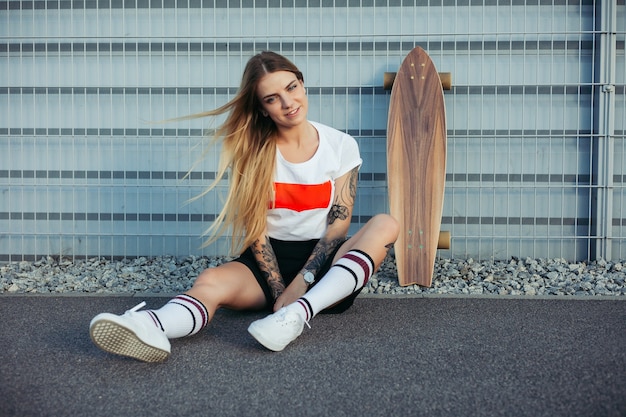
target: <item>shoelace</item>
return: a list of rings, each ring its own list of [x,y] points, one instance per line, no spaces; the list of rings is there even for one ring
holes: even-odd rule
[[[145,307],[146,303],[147,302],[143,301],[134,307],[126,311],[129,312],[135,312],[139,310],[144,307]]]
[[[276,314],[280,316],[278,317],[280,321],[284,321],[286,320],[286,316],[288,312],[286,308],[284,307],[283,306]],[[310,330],[311,328],[311,327],[308,321],[306,320],[304,320],[305,323]]]

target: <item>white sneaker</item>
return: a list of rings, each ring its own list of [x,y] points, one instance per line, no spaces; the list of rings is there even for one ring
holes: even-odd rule
[[[298,337],[303,331],[305,320],[295,312],[289,311],[284,307],[275,313],[270,315],[263,319],[257,320],[250,324],[248,331],[257,341],[267,348],[273,351],[282,351],[287,345]]]
[[[147,304],[143,302],[121,315],[117,315],[109,313],[101,313],[94,317],[90,324],[90,335],[93,342],[104,351],[133,358],[145,362],[161,362],[168,358],[170,351],[170,343],[164,332],[148,321],[136,311],[143,307]]]

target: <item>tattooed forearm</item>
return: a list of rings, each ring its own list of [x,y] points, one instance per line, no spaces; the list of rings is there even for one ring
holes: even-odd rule
[[[316,275],[319,270],[324,264],[328,258],[338,246],[342,244],[345,240],[344,238],[340,238],[329,240],[325,237],[319,240],[304,268],[312,272]]]
[[[264,243],[259,240],[255,241],[252,247],[253,252],[263,275],[271,289],[274,299],[278,298],[285,289],[285,285],[279,269],[276,256],[267,236]]]

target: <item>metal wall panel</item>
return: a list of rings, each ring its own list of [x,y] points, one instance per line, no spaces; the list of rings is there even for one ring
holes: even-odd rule
[[[626,114],[625,1],[613,1],[607,10],[592,1],[470,0],[95,0],[82,2],[62,1],[0,1],[0,261],[32,259],[46,255],[122,257],[227,253],[227,238],[202,250],[200,235],[220,209],[219,192],[189,203],[215,175],[217,150],[212,148],[196,166],[206,141],[203,132],[216,126],[222,119],[163,124],[153,122],[217,107],[235,95],[246,60],[256,52],[267,48],[285,54],[303,70],[310,98],[310,117],[356,136],[364,158],[352,232],[372,215],[387,210],[385,138],[389,93],[382,89],[383,72],[396,70],[408,51],[417,44],[428,50],[439,70],[453,72],[454,88],[446,93],[449,145],[443,228],[452,231],[452,248],[440,256],[465,258],[552,257],[580,260],[598,257],[598,242],[604,242],[604,257],[626,259],[625,127]],[[607,77],[598,74],[603,44],[614,45],[606,61],[615,66]],[[612,85],[610,105],[599,114],[599,97]],[[604,144],[610,144],[610,163],[597,155]],[[601,14],[613,18],[614,28],[605,32]],[[608,131],[600,130],[600,120],[612,120]],[[596,201],[600,194],[608,204],[600,210]],[[608,183],[597,176],[609,167]],[[609,224],[600,231],[601,219]],[[182,179],[193,165],[190,177]]]

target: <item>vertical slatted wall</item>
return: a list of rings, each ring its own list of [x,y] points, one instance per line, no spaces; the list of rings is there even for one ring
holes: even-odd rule
[[[445,94],[448,120],[449,148],[443,228],[452,231],[452,250],[440,252],[442,256],[504,259],[510,257],[561,257],[572,260],[606,257],[626,259],[626,180],[625,9],[624,0],[611,1],[606,9],[589,0],[112,0],[60,1],[0,1],[0,261],[32,259],[47,255],[121,257],[227,253],[227,240],[202,250],[200,235],[219,211],[220,199],[217,193],[187,204],[215,176],[216,150],[212,148],[186,179],[182,178],[202,154],[203,130],[213,128],[220,119],[159,125],[156,121],[218,107],[235,94],[244,64],[253,53],[269,48],[288,56],[303,70],[310,98],[310,117],[356,136],[364,158],[353,231],[375,213],[387,211],[385,138],[389,93],[382,89],[383,72],[396,70],[409,50],[417,44],[428,50],[439,70],[453,72],[454,88]],[[614,70],[599,73],[603,64]]]

